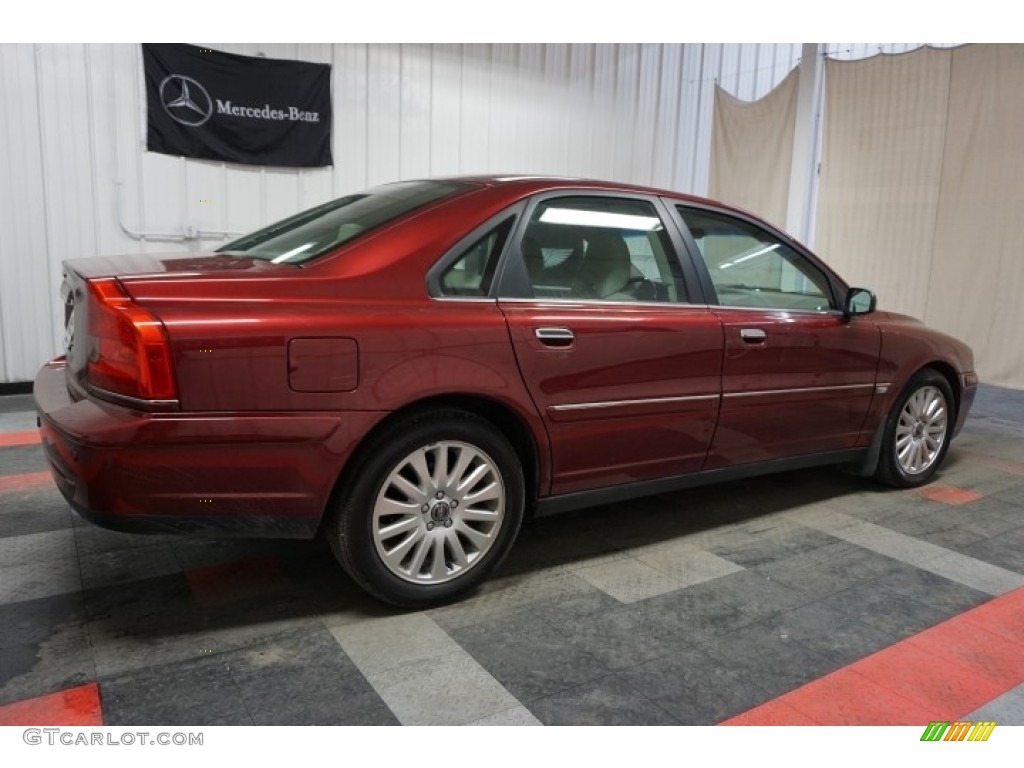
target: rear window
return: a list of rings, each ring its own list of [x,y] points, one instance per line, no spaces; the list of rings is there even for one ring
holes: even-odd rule
[[[468,189],[471,185],[464,182],[442,181],[414,181],[389,184],[337,199],[300,213],[240,238],[219,248],[219,252],[244,253],[249,256],[279,263],[302,263],[317,257],[356,237],[379,227],[407,213]]]

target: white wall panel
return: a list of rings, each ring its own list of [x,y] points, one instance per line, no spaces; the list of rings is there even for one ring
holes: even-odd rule
[[[395,45],[211,43],[215,49],[241,54],[332,63],[333,168],[300,170],[266,169],[171,157],[145,151],[145,96],[139,45],[0,45],[0,231],[0,382],[31,380],[40,364],[58,352],[62,329],[58,293],[62,259],[91,255],[198,250],[216,247],[228,233],[241,233],[336,196],[400,178],[473,173],[550,173],[608,178],[701,193],[706,192],[714,81],[744,99],[757,98],[772,89],[796,63],[800,45],[508,44]],[[186,226],[207,234],[184,241]]]

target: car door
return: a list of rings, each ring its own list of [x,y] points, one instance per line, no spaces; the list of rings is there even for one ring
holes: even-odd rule
[[[713,311],[722,320],[724,335],[721,411],[706,465],[708,469],[852,448],[859,444],[863,423],[874,394],[881,336],[875,324],[867,317],[845,317],[840,308],[842,285],[812,258],[781,237],[744,217],[698,206],[677,205],[676,209],[686,226],[689,243],[706,277],[705,290],[716,295]]]
[[[699,471],[705,460],[718,413],[723,336],[720,320],[700,301],[690,303],[700,292],[692,266],[677,259],[681,240],[666,227],[666,210],[656,198],[577,191],[540,196],[532,201],[505,262],[498,293],[522,376],[548,430],[552,456],[552,494],[563,494]]]

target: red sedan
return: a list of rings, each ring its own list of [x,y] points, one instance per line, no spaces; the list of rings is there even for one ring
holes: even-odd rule
[[[849,287],[801,244],[744,211],[673,192],[586,180],[486,177],[393,183],[323,204],[203,255],[82,259],[65,264],[66,355],[43,366],[34,385],[44,445],[58,487],[82,516],[118,530],[310,537],[323,530],[345,570],[368,591],[395,604],[418,607],[449,599],[483,580],[508,553],[526,513],[541,515],[773,471],[834,463],[898,486],[917,486],[931,479],[969,411],[978,384],[969,347],[910,318],[877,310],[871,292]]]

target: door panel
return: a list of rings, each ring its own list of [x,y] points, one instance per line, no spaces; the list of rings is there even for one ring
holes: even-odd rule
[[[822,267],[795,246],[748,219],[712,209],[680,205],[675,207],[692,241],[692,251],[714,291],[718,306],[711,307],[723,323],[724,349],[721,414],[706,466],[710,469],[856,447],[874,391],[881,339],[876,325],[867,318],[845,318],[838,308],[836,284]]]
[[[723,323],[725,350],[722,385],[723,397],[718,426],[706,467],[715,468],[831,450],[855,447],[873,394],[881,338],[876,326],[865,318],[853,318],[848,322],[835,313],[790,313],[785,311],[714,308]]]
[[[498,302],[506,317],[520,370],[548,429],[552,448],[553,472],[552,495],[697,471],[703,465],[717,418],[722,357],[722,330],[718,318],[705,307],[683,305],[562,303],[539,300],[506,300]]]

